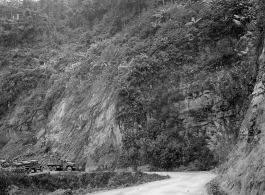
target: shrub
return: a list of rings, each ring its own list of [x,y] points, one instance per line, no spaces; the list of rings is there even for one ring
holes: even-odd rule
[[[89,185],[89,188],[105,188],[109,187],[114,188],[119,187],[124,185],[128,186],[140,183],[148,182],[158,180],[169,178],[167,177],[154,174],[134,173],[127,172],[123,173],[108,172],[86,173],[76,174],[78,173],[65,173],[53,175],[49,174],[49,173],[31,176],[23,174],[13,173],[10,171],[0,170],[0,189],[1,195],[7,195],[7,190],[9,186],[13,185],[18,187],[22,189],[32,189],[34,194],[34,190],[39,190],[48,192],[52,192],[59,189],[64,189],[79,190],[77,189],[82,188],[86,189]]]

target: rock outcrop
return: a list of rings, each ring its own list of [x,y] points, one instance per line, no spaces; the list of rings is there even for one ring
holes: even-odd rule
[[[240,106],[231,107],[227,101],[213,92],[208,90],[206,90],[198,94],[190,94],[185,100],[175,103],[174,102],[174,107],[179,110],[182,119],[184,124],[185,130],[184,134],[187,133],[197,134],[199,137],[203,137],[207,136],[208,138],[209,147],[216,152],[218,152],[214,150],[219,150],[223,147],[223,154],[216,154],[216,158],[225,158],[227,154],[233,146],[237,137],[238,130],[243,119],[245,107],[238,107]],[[221,139],[224,139],[222,143]]]
[[[265,117],[264,106],[265,92],[264,81],[265,51],[263,45],[263,50],[259,58],[259,70],[256,83],[254,90],[252,94],[252,99],[247,112],[244,116],[244,119],[241,125],[240,129],[240,133],[238,142],[236,146],[230,154],[226,161],[220,170],[220,175],[218,179],[221,188],[225,191],[230,195],[260,195],[264,194],[265,186],[265,179],[264,181],[265,171],[264,167],[265,159],[265,147],[264,149],[265,141],[265,126],[264,121]]]
[[[58,45],[51,44],[47,46],[44,40],[31,48],[17,48],[0,54],[5,60],[1,61],[0,84],[0,156],[9,159],[29,159],[36,158],[44,162],[52,158],[61,158],[77,162],[79,167],[87,170],[115,168],[120,152],[124,150],[124,155],[130,162],[141,155],[146,156],[157,153],[153,160],[164,158],[164,164],[159,168],[166,169],[185,164],[185,166],[192,165],[199,157],[203,156],[204,169],[209,169],[214,163],[223,161],[233,146],[238,136],[239,128],[245,114],[256,71],[254,63],[256,56],[254,43],[256,35],[248,30],[248,26],[252,26],[248,2],[237,7],[237,2],[216,4],[211,7],[215,11],[209,11],[209,5],[200,1],[178,4],[173,3],[166,9],[158,6],[156,15],[153,8],[140,9],[138,0],[135,9],[131,9],[130,1],[125,4],[128,10],[139,10],[131,19],[114,18],[110,26],[110,33],[103,30],[107,18],[119,12],[120,7],[111,7],[111,14],[102,16],[104,20],[93,27],[94,37],[90,37],[90,31],[81,28],[71,32],[73,39],[68,42],[57,41]],[[256,116],[259,111],[248,115],[249,121],[245,120],[246,127],[252,130],[241,129],[249,136],[248,141],[256,140],[258,135]],[[84,33],[84,37],[79,39],[74,34],[79,31]],[[171,144],[165,144],[164,149],[160,148],[162,143],[170,140]],[[256,94],[263,93],[261,87],[257,87]],[[131,139],[126,145],[126,132]],[[229,6],[236,6],[224,14]],[[254,102],[262,101],[258,95]],[[244,22],[235,23],[239,17]]]
[[[36,119],[32,121],[37,129],[32,132],[25,126],[22,125],[20,130],[8,130],[2,138],[2,142],[6,143],[2,150],[3,157],[7,157],[18,156],[19,149],[24,156],[34,156],[40,158],[61,158],[75,161],[78,159],[79,166],[85,166],[93,169],[100,167],[110,168],[110,166],[115,163],[117,154],[121,147],[121,133],[119,129],[115,124],[115,100],[111,91],[102,79],[94,83],[84,94],[84,98],[79,103],[73,95],[65,96],[59,99],[54,106],[48,118],[44,120],[47,122],[42,124],[37,124],[43,116],[36,114]],[[18,115],[19,111],[23,114],[23,108],[19,103],[10,114],[13,117],[8,121],[11,126],[12,122],[19,119]],[[23,141],[23,135],[25,139]]]
[[[39,159],[42,163],[54,158],[59,158],[77,162],[79,168],[86,169],[111,169],[117,160],[117,155],[121,149],[121,133],[119,128],[115,123],[115,110],[116,100],[113,86],[106,78],[102,77],[95,78],[92,82],[88,82],[85,87],[81,88],[80,83],[69,87],[71,83],[70,79],[61,81],[63,78],[57,75],[68,74],[67,70],[61,74],[56,71],[61,68],[56,66],[64,59],[52,58],[39,68],[40,74],[45,75],[46,80],[39,80],[35,87],[22,89],[14,102],[9,103],[9,107],[1,118],[0,127],[0,154],[1,158],[12,159]],[[9,67],[2,69],[8,72],[12,79],[17,75],[22,73],[12,72]],[[17,91],[16,87],[24,84],[23,81],[18,79],[12,89]],[[2,80],[11,78],[4,74],[0,74],[0,79]],[[75,65],[80,67],[80,62],[77,64],[69,63],[70,70]],[[64,62],[63,66],[68,65],[68,62]],[[39,78],[38,72],[35,77]],[[17,65],[15,60],[13,66]],[[1,94],[3,99],[5,94]],[[25,78],[28,78],[26,74]]]

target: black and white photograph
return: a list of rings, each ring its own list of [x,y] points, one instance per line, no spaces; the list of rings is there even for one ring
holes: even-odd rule
[[[265,195],[265,0],[0,0],[0,195]]]

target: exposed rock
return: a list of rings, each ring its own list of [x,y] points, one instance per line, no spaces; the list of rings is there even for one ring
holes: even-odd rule
[[[252,94],[252,100],[242,122],[240,130],[240,137],[236,146],[230,154],[229,157],[220,170],[220,175],[218,179],[220,187],[230,195],[260,195],[264,194],[265,186],[265,167],[264,169],[265,161],[265,150],[264,146],[265,142],[265,111],[265,94],[264,96],[265,88],[262,80],[264,77],[264,67],[265,63],[264,58],[265,54],[264,49],[259,62],[260,68],[256,84],[254,90]]]
[[[25,116],[24,114],[27,110],[20,106],[23,104],[32,103],[37,96],[25,99],[18,103],[10,114],[11,117],[4,126],[0,127],[3,134],[0,139],[0,146],[4,146],[1,151],[2,157],[7,158],[14,157],[20,155],[29,155],[28,150],[40,155],[33,157],[45,162],[44,156],[46,152],[50,151],[49,155],[46,155],[47,161],[52,156],[70,160],[77,162],[80,167],[86,166],[88,170],[93,170],[100,166],[111,168],[115,164],[117,153],[121,148],[121,135],[119,127],[115,123],[115,99],[110,85],[108,85],[104,79],[97,79],[89,89],[83,92],[82,101],[76,100],[80,97],[70,95],[58,99],[48,117],[43,118],[42,109],[36,110],[36,114],[30,115],[29,125],[24,125]],[[17,130],[6,127],[18,126]],[[44,102],[41,100],[40,105]]]
[[[184,157],[181,163],[185,163],[183,147],[191,148],[187,138],[192,135],[195,141],[198,137],[205,137],[209,143],[209,147],[213,150],[228,146],[227,152],[233,144],[238,134],[239,125],[243,119],[245,108],[244,104],[249,94],[246,84],[250,80],[244,72],[255,72],[253,67],[242,56],[248,57],[251,53],[251,42],[246,35],[242,36],[243,44],[239,44],[238,40],[240,35],[224,32],[225,36],[213,35],[209,36],[198,23],[182,29],[179,24],[187,22],[185,18],[192,17],[181,15],[176,17],[173,13],[182,13],[181,8],[197,15],[203,14],[208,15],[206,11],[201,13],[191,6],[172,4],[172,8],[162,11],[166,16],[158,28],[152,28],[147,31],[135,28],[125,32],[116,37],[109,37],[95,43],[89,47],[80,44],[79,40],[70,40],[76,43],[52,46],[40,52],[16,48],[3,56],[8,59],[12,56],[11,67],[2,67],[0,76],[1,86],[7,92],[0,97],[1,101],[0,150],[0,154],[2,158],[38,159],[45,163],[51,158],[60,158],[74,161],[83,169],[89,170],[102,169],[114,169],[117,162],[117,157],[122,148],[123,124],[116,124],[116,109],[119,90],[128,95],[126,102],[132,106],[122,114],[132,110],[132,115],[119,123],[132,123],[133,133],[152,120],[152,114],[161,112],[163,117],[157,115],[158,123],[157,128],[162,131],[175,131],[174,135],[181,135],[180,141],[184,140],[182,145],[173,148]],[[249,128],[254,140],[258,137],[257,131],[256,113],[249,117]],[[253,95],[258,95],[253,101],[253,107],[258,106],[262,100],[263,86],[261,84]],[[204,21],[208,32],[217,31],[215,25],[207,26],[210,22]],[[238,75],[244,73],[245,77],[237,84]],[[133,85],[134,80],[139,80],[145,84],[139,89],[140,82]],[[130,96],[129,90],[134,91],[134,101]],[[198,3],[203,9],[208,10],[206,5]],[[215,18],[214,13],[204,18]],[[202,146],[209,148],[204,139]],[[153,35],[158,38],[153,45]],[[144,48],[142,52],[134,45]],[[147,75],[140,74],[144,68]],[[140,34],[128,33],[137,30]],[[155,135],[152,139],[156,140],[160,136]],[[240,33],[244,34],[246,30],[240,29]],[[201,17],[197,22],[201,22],[205,19]],[[111,59],[116,53],[119,57]],[[153,23],[144,19],[147,24]],[[171,156],[177,156],[175,151]],[[137,77],[130,77],[135,73]],[[137,124],[139,120],[144,124]],[[221,144],[218,139],[224,140]],[[163,22],[164,27],[160,28]],[[165,129],[160,128],[165,125]],[[55,50],[50,52],[51,48]]]
[[[227,131],[227,124],[233,126],[240,123],[242,120],[243,114],[240,109],[244,110],[244,108],[230,107],[227,102],[217,95],[213,94],[210,90],[206,90],[195,98],[189,99],[174,103],[174,107],[179,110],[181,116],[184,120],[186,129],[190,131],[197,131],[194,129],[199,129],[200,134],[206,134],[210,135],[214,132],[223,131],[223,132]],[[236,136],[231,128],[227,133],[232,141]]]

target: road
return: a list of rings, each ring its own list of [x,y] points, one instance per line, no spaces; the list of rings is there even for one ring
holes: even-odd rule
[[[100,192],[93,193],[93,195],[207,195],[205,185],[216,176],[210,172],[185,172],[187,173],[181,172],[167,172],[165,173],[157,173],[163,175],[168,175],[172,178],[164,180],[152,182],[137,186],[130,187],[121,189],[117,189],[108,191]]]

